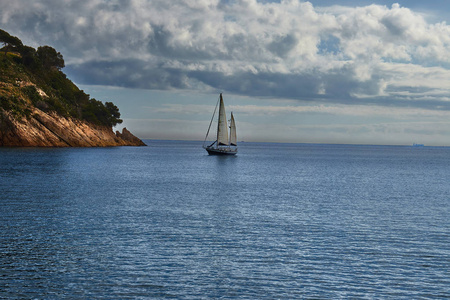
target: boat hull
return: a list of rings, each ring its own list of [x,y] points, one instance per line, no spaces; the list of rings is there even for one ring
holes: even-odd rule
[[[221,156],[230,155],[236,155],[237,151],[237,149],[232,149],[226,148],[222,149],[212,148],[205,148],[209,155],[223,155]]]

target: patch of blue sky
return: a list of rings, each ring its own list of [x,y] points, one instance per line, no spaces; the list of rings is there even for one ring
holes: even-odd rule
[[[325,36],[327,37],[322,38],[320,44],[318,45],[319,53],[322,54],[332,54],[336,55],[336,54],[340,53],[340,39],[332,35]]]

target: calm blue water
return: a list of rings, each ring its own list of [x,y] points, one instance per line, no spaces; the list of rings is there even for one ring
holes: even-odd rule
[[[72,299],[83,298],[131,299],[160,298],[193,299],[330,299],[342,298],[450,299],[450,148],[241,143],[237,157],[209,157],[198,142],[148,141],[149,147],[50,149],[0,148],[0,298]]]

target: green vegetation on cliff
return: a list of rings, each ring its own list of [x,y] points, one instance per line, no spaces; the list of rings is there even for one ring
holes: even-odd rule
[[[0,29],[0,47],[4,45],[0,50],[0,108],[11,113],[16,117],[30,117],[33,106],[48,113],[53,111],[63,116],[77,118],[97,125],[114,126],[121,123],[119,108],[110,102],[103,103],[91,97],[77,87],[61,70],[64,66],[63,55],[50,46],[43,46],[36,49],[22,44],[21,40]]]

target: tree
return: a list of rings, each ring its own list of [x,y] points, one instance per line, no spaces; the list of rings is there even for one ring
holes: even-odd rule
[[[82,117],[86,120],[95,124],[110,126],[112,127],[123,122],[120,118],[120,113],[118,108],[111,102],[107,102],[104,104],[100,101],[93,98],[82,107]]]
[[[0,29],[0,42],[4,44],[3,50],[5,51],[5,57],[9,49],[17,49],[23,46],[22,41],[18,38],[14,36],[12,36],[8,33],[5,31]]]
[[[36,51],[34,48],[27,46],[22,46],[19,51],[22,57],[22,61],[25,66],[30,67],[36,67],[38,64],[37,56],[36,55]]]
[[[120,119],[121,114],[120,113],[118,107],[111,102],[105,102],[105,106],[107,110],[109,113],[109,124],[112,126],[114,126],[123,122],[124,121]]]
[[[62,54],[58,52],[53,48],[49,46],[42,46],[37,48],[37,56],[41,61],[44,67],[47,68],[55,68],[59,70],[65,66],[64,60]]]

